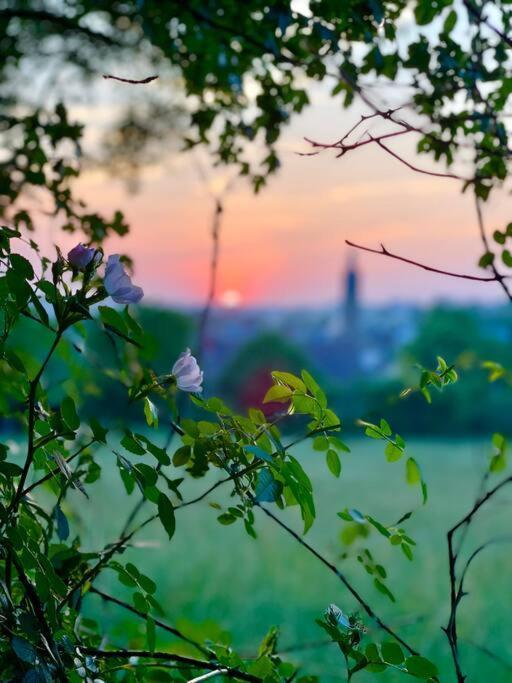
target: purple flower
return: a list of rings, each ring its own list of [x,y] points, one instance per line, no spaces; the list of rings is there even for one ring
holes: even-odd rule
[[[200,368],[196,359],[191,353],[190,349],[186,349],[186,351],[180,354],[171,371],[175,377],[178,388],[185,392],[198,393],[202,392],[203,373]]]
[[[106,266],[104,281],[105,288],[108,293],[116,303],[123,304],[138,303],[142,298],[144,294],[142,288],[133,285],[130,277],[126,272],[118,254],[109,256]]]
[[[67,259],[72,267],[79,270],[84,270],[89,265],[96,255],[96,248],[88,247],[81,243],[79,243],[74,248],[69,251]]]

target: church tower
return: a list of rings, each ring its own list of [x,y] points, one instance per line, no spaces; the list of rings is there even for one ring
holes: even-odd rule
[[[357,268],[357,261],[354,253],[351,249],[348,255],[345,272],[343,278],[342,308],[344,329],[346,333],[354,332],[358,324],[359,312],[359,274]]]

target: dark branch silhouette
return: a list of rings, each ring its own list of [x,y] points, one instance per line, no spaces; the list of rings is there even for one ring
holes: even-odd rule
[[[472,553],[466,563],[459,577],[457,575],[457,560],[461,551],[460,544],[456,551],[454,545],[454,537],[458,530],[465,530],[471,523],[477,512],[487,503],[503,488],[512,481],[512,476],[508,476],[487,492],[480,495],[468,513],[447,532],[450,590],[450,612],[447,626],[443,628],[449,641],[451,651],[458,683],[463,683],[467,678],[462,669],[458,645],[457,616],[457,610],[462,599],[466,594],[464,587],[464,580],[468,569],[475,558],[489,545],[498,541],[492,540],[483,544]]]
[[[113,80],[124,83],[129,84],[139,85],[146,84],[150,83],[159,78],[159,76],[155,75],[149,76],[143,79],[131,79],[120,77],[114,75],[108,74],[103,74],[103,78]]]
[[[158,651],[128,650],[103,650],[90,647],[80,647],[81,652],[88,654],[101,659],[121,659],[125,660],[134,657],[175,662],[201,669],[213,671],[223,670],[223,675],[230,678],[246,681],[249,683],[259,683],[263,680],[256,676],[244,672],[238,669],[229,667],[176,654]]]
[[[427,271],[452,277],[481,282],[499,282],[501,276],[477,276],[468,274],[458,273],[437,268],[391,252],[381,243],[381,250],[360,245],[349,240],[344,241],[349,246],[364,251],[388,257],[414,266]]]

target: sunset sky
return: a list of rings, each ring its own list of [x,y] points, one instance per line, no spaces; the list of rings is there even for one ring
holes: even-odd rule
[[[478,273],[476,263],[481,252],[472,195],[462,195],[458,181],[430,177],[412,172],[378,148],[369,145],[338,160],[328,151],[316,157],[300,157],[296,152],[308,150],[304,136],[330,142],[340,137],[367,110],[358,105],[346,110],[330,98],[325,85],[312,91],[312,104],[303,115],[294,119],[279,142],[282,168],[257,197],[245,179],[237,180],[225,198],[225,213],[222,227],[217,304],[317,306],[333,303],[339,295],[341,274],[347,259],[346,238],[377,248],[382,241],[389,249],[439,267],[470,273]],[[213,206],[211,192],[218,192],[235,173],[229,170],[208,168],[206,155],[178,153],[171,144],[166,159],[144,172],[139,192],[128,193],[125,184],[97,170],[88,171],[78,183],[77,190],[93,209],[109,212],[122,207],[132,227],[129,237],[108,241],[109,251],[124,251],[133,257],[135,264],[134,281],[144,287],[148,299],[176,305],[202,304],[206,295],[211,244],[209,233]],[[496,284],[476,283],[438,276],[378,256],[357,253],[362,277],[362,296],[367,303],[399,301],[431,302],[441,299],[498,302],[503,298]],[[507,196],[497,196],[486,210],[488,231],[502,226],[509,221]],[[423,168],[434,168],[429,158],[415,156],[413,138],[394,141],[393,148]],[[45,229],[47,243],[62,238],[55,224]],[[101,126],[101,112],[90,119],[95,127]],[[79,108],[77,118],[89,119],[89,115]],[[199,165],[208,179],[200,178]]]

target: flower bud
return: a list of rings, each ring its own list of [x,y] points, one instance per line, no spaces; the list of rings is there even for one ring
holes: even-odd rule
[[[80,243],[68,252],[67,260],[72,267],[78,270],[84,270],[89,265],[96,255],[96,248],[88,247],[81,243]]]

